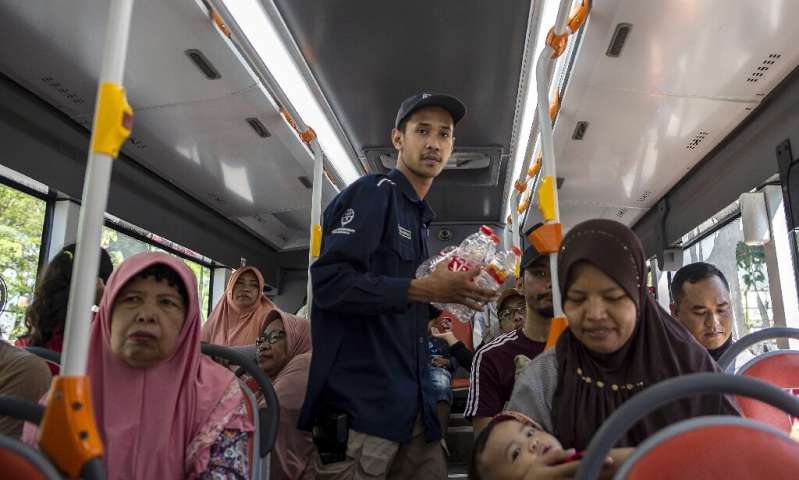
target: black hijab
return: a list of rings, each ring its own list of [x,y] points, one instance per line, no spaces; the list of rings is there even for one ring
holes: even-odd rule
[[[623,224],[610,220],[598,219],[584,222],[573,228],[563,240],[558,261],[559,286],[563,299],[573,280],[573,269],[579,262],[589,262],[602,271],[622,287],[637,306],[637,322],[630,339],[617,351],[610,354],[602,354],[590,351],[568,330],[562,334],[556,345],[558,383],[554,396],[552,411],[554,432],[565,448],[585,449],[600,426],[622,403],[650,385],[682,374],[720,371],[706,350],[650,296],[646,283],[646,268],[642,246],[633,232]],[[660,429],[675,422],[696,416],[728,413],[737,414],[736,408],[723,395],[705,395],[688,398],[665,406],[648,415],[625,434],[616,446],[635,446]]]

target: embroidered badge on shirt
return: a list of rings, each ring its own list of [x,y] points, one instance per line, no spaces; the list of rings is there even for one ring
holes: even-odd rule
[[[341,218],[341,225],[344,226],[348,224],[353,220],[355,216],[355,212],[354,209],[350,208],[345,211]]]

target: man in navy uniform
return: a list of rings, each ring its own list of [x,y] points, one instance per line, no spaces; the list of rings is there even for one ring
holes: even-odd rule
[[[402,101],[392,132],[392,142],[398,153],[397,167],[386,174],[361,177],[333,200],[324,213],[324,232],[321,255],[311,267],[313,302],[311,314],[313,351],[307,392],[298,427],[313,431],[319,454],[315,462],[318,478],[339,479],[364,478],[447,478],[446,465],[440,441],[441,436],[428,369],[427,328],[433,312],[429,302],[464,304],[476,309],[495,297],[495,292],[477,287],[472,280],[479,271],[451,272],[443,265],[426,278],[414,279],[417,267],[429,256],[427,245],[428,227],[434,215],[425,200],[435,178],[441,173],[453,151],[454,127],[465,114],[465,106],[452,96],[421,93]]]

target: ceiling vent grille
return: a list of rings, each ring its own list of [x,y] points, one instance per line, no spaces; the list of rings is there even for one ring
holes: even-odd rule
[[[271,134],[265,126],[259,119],[254,117],[246,118],[246,121],[256,133],[259,136],[263,138],[270,138]]]
[[[587,121],[579,121],[576,125],[575,129],[572,136],[572,140],[582,140],[584,137],[589,124]]]
[[[652,192],[647,190],[646,192],[645,190],[637,200],[638,203],[642,203],[644,202],[651,196]]]
[[[697,133],[688,143],[685,148],[689,150],[693,150],[699,147],[699,146],[710,134],[709,132],[702,130]]]
[[[619,57],[632,28],[632,24],[628,23],[621,23],[617,25],[606,53],[607,57]]]
[[[616,211],[615,216],[620,219],[626,214],[627,210],[628,209],[622,208],[621,208]]]
[[[59,81],[53,77],[47,76],[40,79],[44,84],[48,86],[66,101],[73,103],[71,104],[80,105],[86,103],[85,99],[81,96],[64,85]]]
[[[299,178],[298,176],[298,181],[307,189],[312,189],[312,183],[310,179],[306,176],[300,176]]]
[[[756,83],[763,78],[773,65],[781,58],[782,54],[778,53],[771,53],[752,71],[746,81],[748,83]]]
[[[194,49],[190,49],[185,51],[186,54],[198,69],[209,79],[213,80],[221,78],[221,75],[216,68],[200,50]]]

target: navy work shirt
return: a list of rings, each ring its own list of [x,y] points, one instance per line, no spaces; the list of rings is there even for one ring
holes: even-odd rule
[[[416,417],[421,412],[427,442],[441,437],[439,422],[436,417],[430,377],[427,331],[432,312],[430,305],[408,301],[409,285],[420,263],[428,257],[427,228],[434,215],[427,203],[419,198],[413,187],[400,171],[393,170],[386,175],[369,175],[361,178],[339,194],[325,211],[323,221],[324,234],[320,258],[311,266],[313,301],[311,316],[313,352],[306,396],[299,422],[299,429],[310,430],[318,416],[344,412],[350,416],[350,429],[400,443],[410,442]]]

